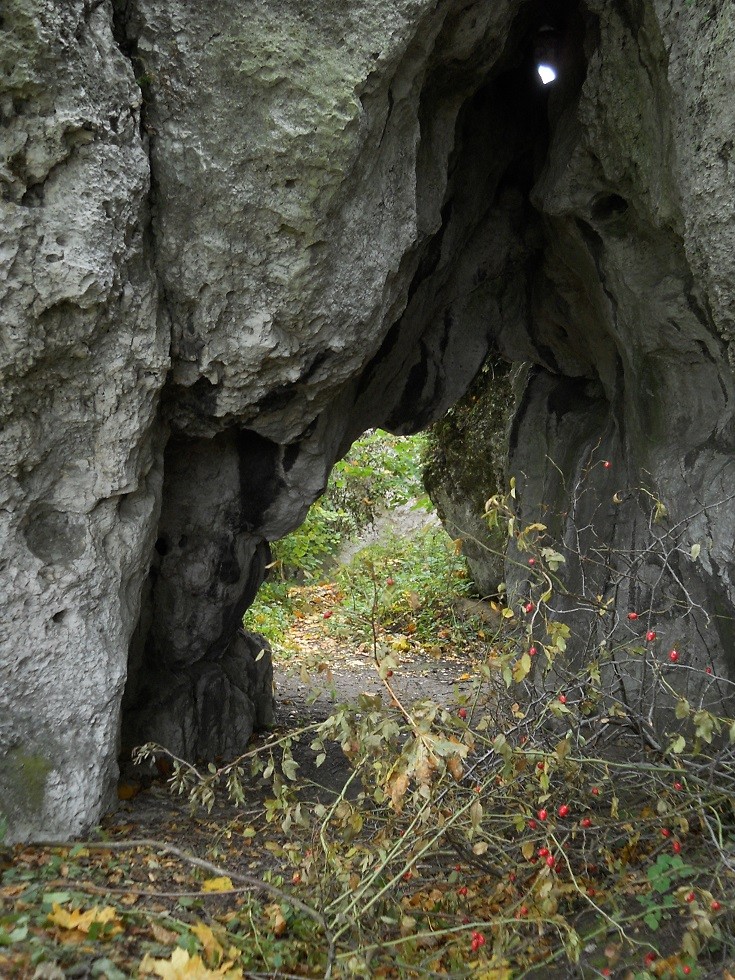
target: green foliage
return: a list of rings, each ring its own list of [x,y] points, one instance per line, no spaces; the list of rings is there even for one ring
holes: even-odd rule
[[[401,437],[376,429],[368,432],[352,446],[346,457],[335,465],[324,496],[311,507],[303,524],[294,532],[274,544],[271,573],[245,617],[246,628],[264,633],[271,642],[282,643],[294,612],[294,604],[290,586],[320,582],[332,569],[337,555],[344,542],[373,524],[382,512],[408,503],[429,510],[430,503],[424,491],[421,478],[425,436]],[[427,564],[418,548],[405,556],[405,560],[421,560],[421,569]],[[442,560],[440,555],[427,560],[433,565]],[[426,576],[419,568],[419,577]]]
[[[363,639],[372,637],[373,626],[394,634],[404,634],[422,645],[434,644],[441,638],[437,634],[451,629],[454,633],[462,628],[455,609],[457,599],[471,593],[472,588],[463,558],[440,526],[432,524],[404,538],[394,533],[357,553],[349,565],[338,570],[336,580],[346,598],[342,612],[333,619],[333,628],[344,634]],[[469,628],[478,629],[475,621]]]

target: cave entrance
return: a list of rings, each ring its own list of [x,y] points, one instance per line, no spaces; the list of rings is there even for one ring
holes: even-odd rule
[[[477,52],[458,63],[450,53],[454,28],[450,17],[436,39],[411,111],[420,131],[415,160],[416,237],[384,288],[397,291],[376,339],[357,373],[334,388],[334,399],[291,441],[280,435],[281,413],[291,419],[313,379],[327,371],[328,356],[315,356],[299,379],[266,395],[251,430],[215,412],[217,391],[209,381],[169,395],[187,401],[166,452],[161,522],[155,540],[143,614],[132,648],[123,713],[123,745],[155,739],[189,757],[235,754],[252,727],[267,724],[271,714],[267,673],[238,626],[269,562],[268,545],[301,521],[324,488],[329,471],[360,433],[377,425],[402,436],[424,429],[455,405],[491,356],[496,377],[506,377],[509,363],[541,357],[554,369],[554,352],[539,333],[535,309],[548,231],[531,195],[546,160],[556,121],[577,96],[585,72],[582,44],[588,25],[576,4],[533,1],[519,6],[502,52],[485,36],[477,36]],[[544,87],[537,73],[538,63],[556,64],[557,81]],[[494,595],[502,575],[495,569],[487,582],[478,582],[481,596]],[[192,435],[186,430],[193,405],[206,418]],[[502,468],[501,438],[491,461],[496,481]],[[388,120],[401,118],[392,93],[386,93]],[[497,398],[499,411],[510,400],[507,386]],[[463,518],[454,521],[459,539],[467,525]]]

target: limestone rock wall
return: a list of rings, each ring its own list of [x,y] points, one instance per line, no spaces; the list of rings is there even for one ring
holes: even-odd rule
[[[324,487],[333,461],[370,425],[410,432],[437,419],[462,395],[488,354],[528,364],[510,432],[508,473],[522,474],[522,505],[530,516],[543,498],[560,508],[594,453],[615,460],[615,486],[651,479],[686,529],[680,547],[701,541],[700,562],[680,567],[691,596],[721,602],[717,628],[679,626],[699,661],[712,657],[720,673],[735,672],[726,626],[732,614],[730,472],[733,448],[731,363],[733,251],[731,12],[675,0],[353,0],[257,0],[8,0],[0,14],[2,184],[0,382],[0,601],[0,798],[15,837],[72,834],[100,817],[114,780],[117,745],[157,737],[193,756],[238,751],[270,716],[269,666],[259,640],[238,635],[239,619],[263,577],[269,542],[296,526]],[[552,91],[541,90],[534,74],[534,44],[548,21],[557,28],[564,71]],[[635,507],[624,519],[598,506],[608,541],[638,548],[650,529]],[[519,596],[528,584],[506,570],[510,589]]]
[[[162,440],[155,414],[168,362],[168,330],[147,241],[149,168],[138,127],[142,95],[112,36],[109,10],[80,2],[32,4],[11,0],[3,6],[0,30],[0,141],[2,145],[0,245],[0,802],[15,836],[73,834],[86,826],[109,800],[116,753],[119,704],[125,680],[129,640],[138,615],[140,587],[148,566],[160,497]]]

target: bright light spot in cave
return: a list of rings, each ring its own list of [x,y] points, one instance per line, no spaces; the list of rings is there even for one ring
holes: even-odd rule
[[[544,63],[539,63],[537,66],[537,70],[543,84],[547,85],[556,80],[557,76],[557,72],[551,65]]]

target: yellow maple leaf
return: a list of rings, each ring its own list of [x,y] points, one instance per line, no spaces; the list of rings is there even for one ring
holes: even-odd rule
[[[110,925],[105,931],[106,936],[116,935],[124,931],[115,909],[108,906],[101,908],[96,906],[85,912],[80,909],[69,911],[61,907],[58,903],[54,903],[51,912],[48,917],[48,922],[67,930],[74,930],[88,934],[93,924]]]
[[[202,885],[202,891],[207,892],[221,892],[231,890],[233,886],[232,880],[226,876],[222,876],[220,877],[216,877],[205,880]]]
[[[211,964],[217,966],[223,958],[224,952],[223,948],[215,936],[211,928],[204,923],[199,923],[190,927],[190,931],[197,937],[203,948],[206,961]]]
[[[188,952],[181,948],[177,948],[173,952],[169,960],[156,960],[149,953],[144,957],[140,964],[139,970],[141,975],[152,974],[164,980],[223,980],[242,980],[243,975],[240,969],[232,969],[233,964],[229,961],[215,970],[207,968],[198,954],[191,958]]]

